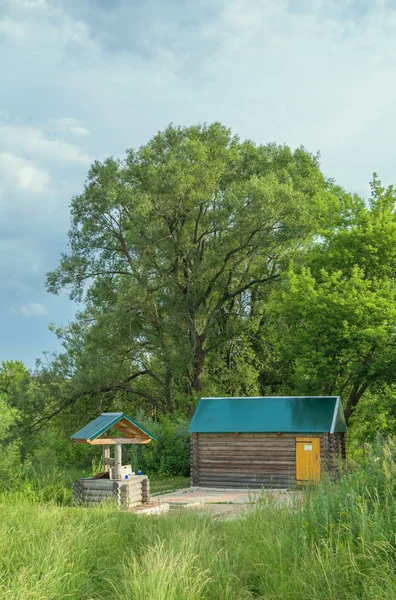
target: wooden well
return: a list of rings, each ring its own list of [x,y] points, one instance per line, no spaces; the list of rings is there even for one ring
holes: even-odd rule
[[[135,475],[132,470],[122,465],[122,446],[128,444],[146,444],[157,438],[125,413],[104,413],[77,432],[71,437],[78,443],[103,446],[103,460],[104,470],[94,477],[78,479],[73,485],[75,504],[92,505],[108,502],[115,502],[119,508],[132,509],[150,501],[150,493],[149,480],[146,475]],[[111,429],[115,429],[122,434],[122,437],[114,437],[107,435]],[[114,457],[110,457],[110,448],[114,446]]]

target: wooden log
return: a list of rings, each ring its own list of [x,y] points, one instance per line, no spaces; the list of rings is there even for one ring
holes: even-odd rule
[[[255,456],[236,456],[230,455],[227,457],[213,455],[209,457],[200,457],[199,464],[223,463],[238,464],[274,464],[278,462],[288,464],[295,464],[296,460],[296,456],[280,456],[282,457],[274,456],[259,457]]]
[[[126,485],[119,488],[121,490],[119,491],[124,491],[128,490],[132,493],[137,492],[142,492],[142,488],[141,484],[139,485],[134,485],[126,486]]]
[[[115,447],[115,452],[114,456],[115,460],[114,467],[114,477],[117,481],[121,479],[122,454],[122,448],[121,444],[116,444]]]
[[[241,448],[248,447],[254,447],[258,448],[263,447],[293,447],[295,444],[295,439],[284,439],[280,438],[277,440],[265,440],[265,439],[253,441],[246,440],[242,441],[229,440],[225,441],[214,441],[200,440],[198,443],[200,448],[206,447],[209,448],[239,447]]]
[[[291,433],[282,433],[279,435],[276,433],[240,433],[237,435],[234,433],[199,433],[198,438],[199,440],[203,439],[208,440],[246,440],[269,439],[273,438],[276,439],[286,439],[290,438],[295,439],[297,434]],[[321,434],[314,433],[313,436],[320,437]]]
[[[142,503],[142,496],[138,495],[133,495],[135,496],[120,496],[119,499],[120,503],[123,504],[132,502],[137,501],[141,501]]]
[[[105,496],[92,496],[88,497],[84,497],[81,502],[82,504],[101,503],[105,502],[110,504],[111,503],[117,503],[117,499],[115,497]]]
[[[211,482],[203,481],[199,480],[199,486],[205,488],[213,488],[236,489],[249,489],[253,490],[268,489],[285,489],[296,488],[295,483],[279,483],[267,482],[243,482],[239,481],[231,482],[220,481],[215,483]]]
[[[120,496],[120,499],[121,503],[127,503],[137,501],[142,501],[142,496],[140,495],[136,495],[130,496],[126,495],[124,496]]]
[[[280,452],[294,452],[296,445],[294,442],[293,444],[271,445],[266,445],[262,444],[258,445],[247,444],[242,446],[240,445],[226,444],[213,446],[205,444],[206,445],[199,445],[199,452],[212,452],[227,453],[230,449],[234,452],[243,452],[247,451],[252,452],[260,452],[265,453],[277,451]]]
[[[136,492],[140,492],[141,493],[142,488],[141,484],[139,485],[130,485],[132,486],[127,485],[123,485],[118,488],[119,490],[123,492],[128,491],[132,493]]]
[[[199,481],[200,486],[217,487],[221,487],[226,484],[232,485],[235,487],[248,487],[253,485],[258,486],[264,485],[267,487],[274,485],[280,485],[286,487],[295,483],[295,478],[256,478],[252,479],[236,478],[232,479],[224,478],[201,478],[200,476]]]
[[[292,448],[295,444],[295,439],[287,439],[278,438],[280,439],[266,440],[263,439],[254,441],[245,440],[241,441],[233,441],[229,440],[225,441],[215,441],[199,440],[198,444],[200,448],[220,448],[218,449],[229,447],[250,448],[248,447],[257,448],[279,447]]]
[[[128,479],[125,479],[121,480],[121,485],[130,485],[128,486],[135,485],[141,485],[143,480],[143,478],[139,476],[129,476]]]
[[[208,438],[202,435],[200,435],[198,439],[198,444],[216,445],[229,444],[242,445],[250,443],[255,445],[262,444],[289,444],[294,442],[297,436],[274,436],[272,437],[263,435],[254,437],[250,436],[219,436],[212,438]],[[312,436],[316,438],[321,436]]]
[[[104,445],[103,448],[103,456],[104,468],[105,472],[109,472],[110,470],[109,463],[106,461],[110,459],[110,446],[108,445]]]
[[[117,490],[111,489],[91,488],[84,488],[81,493],[83,494],[102,495],[117,495]]]
[[[123,495],[142,495],[142,491],[141,488],[127,489],[129,488],[124,488],[119,490],[119,493]]]
[[[113,481],[109,480],[96,480],[95,481],[89,480],[84,480],[81,485],[81,489],[85,490],[87,489],[108,490],[112,490],[116,489],[113,484]]]
[[[215,472],[219,473],[229,471],[229,472],[246,473],[253,473],[279,471],[289,471],[294,469],[295,465],[290,463],[286,464],[282,464],[276,463],[272,464],[252,465],[244,465],[234,464],[225,464],[206,466],[208,465],[199,465],[199,472]]]
[[[134,477],[130,478],[128,476],[128,479],[124,479],[120,485],[129,487],[133,487],[136,486],[141,487],[142,483],[142,480],[140,479],[135,479]]]
[[[146,444],[150,442],[151,438],[144,439],[142,438],[97,438],[93,440],[79,440],[80,442],[87,443],[91,445],[119,445],[119,444],[123,445],[128,444],[128,445],[133,444]]]
[[[257,451],[249,449],[250,450],[236,450],[232,448],[228,448],[230,449],[220,451],[216,450],[206,451],[199,451],[199,461],[201,458],[222,457],[226,457],[255,458],[253,457],[262,458],[275,458],[280,457],[291,458],[295,458],[296,454],[295,448],[288,451],[280,450],[275,449],[270,451]]]
[[[149,502],[150,498],[150,484],[148,478],[145,478],[142,482],[141,490],[142,492],[142,498],[143,502]]]
[[[226,471],[232,473],[239,473],[254,474],[267,473],[271,474],[277,472],[285,474],[285,473],[294,472],[296,468],[295,464],[289,464],[281,465],[277,464],[267,465],[264,464],[260,466],[256,465],[251,467],[236,465],[231,465],[227,467],[223,467],[209,468],[203,467],[200,470],[207,472],[221,472]]]
[[[200,462],[198,466],[199,469],[203,468],[210,469],[212,468],[217,469],[227,468],[227,467],[239,469],[242,473],[245,470],[251,470],[249,471],[259,470],[264,468],[272,469],[277,467],[278,465],[280,469],[295,467],[297,461],[291,460],[286,461],[257,461],[253,462],[225,461],[220,461]]]
[[[281,481],[286,482],[295,479],[295,475],[291,474],[284,476],[280,476],[275,474],[271,476],[241,476],[224,474],[214,475],[207,475],[200,474],[199,481],[205,480],[214,482],[219,481],[246,481],[244,482],[253,481],[258,481],[256,482],[265,481]]]
[[[241,465],[237,463],[230,463],[228,464],[218,464],[220,465],[213,464],[209,466],[205,464],[199,466],[198,472],[218,472],[229,471],[243,473],[252,473],[269,471],[270,472],[279,470],[280,471],[288,471],[291,469],[295,469],[295,464],[289,463],[284,465],[277,463],[272,464],[252,465]]]
[[[192,433],[190,440],[190,463],[191,465],[190,470],[191,482],[191,486],[198,486],[198,465],[200,449],[199,444],[198,437],[198,433]]]
[[[245,482],[254,481],[259,482],[280,481],[285,482],[295,479],[295,475],[292,474],[285,476],[276,475],[276,474],[269,476],[243,477],[239,477],[235,475],[231,476],[226,474],[213,476],[214,475],[200,475],[198,480],[203,481],[203,480],[216,482],[217,481],[238,481]]]

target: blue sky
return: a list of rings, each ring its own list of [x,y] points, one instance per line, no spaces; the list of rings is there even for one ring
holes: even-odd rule
[[[277,142],[321,152],[323,171],[348,189],[367,196],[372,171],[377,171],[384,184],[395,183],[394,160],[396,69],[396,2],[381,0],[198,0],[190,3],[176,0],[0,0],[0,350],[0,360],[21,359],[31,368],[43,352],[58,349],[57,339],[48,329],[49,323],[67,324],[77,307],[65,296],[53,297],[45,291],[45,272],[55,267],[67,244],[68,204],[72,196],[80,192],[91,161],[112,155],[123,156],[126,149],[139,146],[170,122],[183,125],[220,120],[241,136],[260,143]]]

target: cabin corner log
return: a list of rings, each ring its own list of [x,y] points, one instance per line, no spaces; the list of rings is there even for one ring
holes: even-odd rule
[[[198,437],[198,433],[191,433],[190,448],[190,467],[191,485],[192,487],[200,485],[198,482],[199,478],[199,454]]]
[[[148,477],[144,477],[142,481],[142,499],[143,503],[149,503],[150,501],[150,485]]]

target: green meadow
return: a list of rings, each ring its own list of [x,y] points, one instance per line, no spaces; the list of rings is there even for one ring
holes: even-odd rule
[[[53,498],[39,499],[29,488],[2,494],[0,502],[0,597],[5,600],[42,600],[55,599],[92,600],[240,600],[258,598],[274,600],[374,600],[396,600],[396,447],[390,443],[369,452],[357,462],[350,462],[347,470],[337,482],[326,481],[314,488],[301,491],[300,500],[292,507],[278,504],[270,494],[263,493],[259,502],[248,513],[233,520],[213,520],[203,512],[182,510],[158,517],[142,517],[118,511],[111,506],[89,509],[64,505],[59,489]]]

